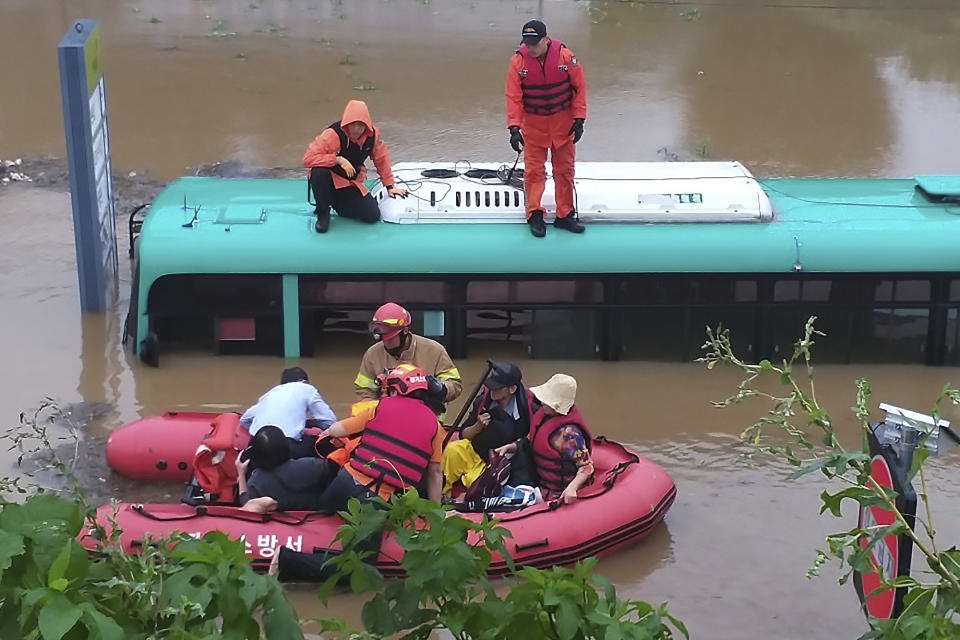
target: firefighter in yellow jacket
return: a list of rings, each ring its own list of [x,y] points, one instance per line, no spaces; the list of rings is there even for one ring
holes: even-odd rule
[[[375,311],[370,327],[376,341],[364,354],[359,371],[354,381],[357,397],[362,400],[379,398],[379,389],[376,382],[377,376],[404,363],[421,368],[427,373],[431,395],[445,403],[456,399],[462,393],[462,380],[458,370],[441,344],[428,338],[410,332],[411,314],[397,303],[388,302]]]

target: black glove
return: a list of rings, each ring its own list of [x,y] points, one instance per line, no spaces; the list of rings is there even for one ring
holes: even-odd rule
[[[441,401],[446,398],[447,390],[444,384],[434,376],[428,374],[427,379],[428,390],[427,390],[429,395],[436,398]]]
[[[518,126],[514,126],[509,128],[510,134],[510,144],[514,151],[518,153],[522,151],[524,144],[524,140]]]
[[[584,118],[576,118],[573,123],[567,135],[574,135],[573,141],[575,145],[582,138],[583,132]]]

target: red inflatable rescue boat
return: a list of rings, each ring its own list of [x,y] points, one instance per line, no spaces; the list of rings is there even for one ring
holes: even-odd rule
[[[198,447],[207,439],[217,437],[216,431],[212,428],[218,417],[225,414],[198,412],[168,412],[158,416],[146,417],[118,428],[109,435],[106,446],[107,464],[116,472],[132,479],[187,482],[194,476],[193,461]],[[245,448],[249,440],[249,433],[244,429],[235,429],[234,442],[238,449]]]
[[[106,458],[109,466],[117,473],[136,480],[187,482],[194,476],[194,459],[199,446],[210,443],[213,450],[222,450],[232,438],[234,446],[241,451],[249,443],[249,434],[245,429],[236,427],[239,416],[235,413],[181,412],[171,411],[158,416],[150,416],[124,425],[111,432],[106,443]],[[367,408],[371,401],[360,401],[351,406],[354,414]],[[306,427],[304,434],[310,436],[319,436],[322,432],[318,427]]]
[[[516,564],[542,567],[571,563],[591,556],[603,555],[643,539],[664,517],[674,500],[677,491],[672,480],[662,468],[621,445],[602,438],[594,438],[592,455],[596,471],[594,483],[580,490],[578,500],[570,504],[555,502],[536,504],[515,511],[494,514],[513,535],[506,542]],[[245,542],[247,553],[258,570],[265,571],[277,547],[281,544],[305,553],[330,548],[338,528],[343,522],[340,516],[301,512],[276,512],[262,516],[230,506],[191,506],[184,504],[142,504],[122,503],[114,516],[114,506],[105,505],[97,511],[98,522],[109,529],[113,518],[122,530],[120,542],[127,551],[136,551],[146,536],[161,537],[175,531],[182,531],[198,537],[211,530],[218,530]],[[394,576],[403,573],[397,561],[403,551],[388,537],[375,564],[385,575]],[[502,575],[508,572],[506,562],[495,556],[489,570],[491,575]],[[95,541],[82,534],[81,541],[89,548],[95,547]],[[482,513],[464,513],[466,518],[479,519]],[[203,414],[188,414],[201,423]],[[203,432],[208,431],[210,422],[207,417]]]

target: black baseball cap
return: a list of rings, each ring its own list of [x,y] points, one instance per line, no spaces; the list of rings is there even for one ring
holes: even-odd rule
[[[506,387],[520,384],[522,377],[520,369],[511,363],[507,362],[492,362],[492,369],[483,384],[490,390],[497,390]]]
[[[546,25],[541,21],[534,19],[525,23],[522,29],[522,43],[527,45],[534,44],[538,42],[547,35]]]

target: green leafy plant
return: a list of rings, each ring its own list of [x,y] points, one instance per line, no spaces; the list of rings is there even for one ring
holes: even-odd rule
[[[924,559],[927,569],[913,572],[918,576],[886,578],[880,571],[881,589],[905,587],[904,608],[898,619],[884,620],[868,617],[869,630],[860,639],[906,640],[960,638],[960,551],[955,547],[944,550],[936,544],[932,510],[928,498],[924,464],[928,455],[924,447],[917,448],[906,481],[919,480],[919,498],[924,508],[924,517],[915,520],[923,526],[916,531],[896,506],[896,495],[874,483],[870,478],[871,462],[866,436],[869,429],[871,386],[864,378],[856,380],[853,411],[863,437],[860,449],[844,449],[837,436],[833,419],[817,399],[811,353],[816,337],[824,335],[814,328],[816,317],[810,317],[790,357],[775,365],[767,359],[755,364],[744,361],[733,352],[728,329],[707,330],[703,361],[710,370],[719,364],[738,368],[745,376],[732,396],[713,404],[721,408],[756,398],[770,405],[767,414],[742,432],[741,439],[750,446],[749,456],[766,455],[796,468],[788,477],[794,479],[816,472],[842,489],[821,492],[822,510],[840,518],[842,502],[851,501],[859,507],[879,506],[893,513],[894,524],[857,527],[827,536],[827,548],[819,550],[807,577],[815,576],[823,564],[831,559],[839,562],[842,572],[839,582],[844,585],[854,572],[876,572],[878,568],[870,552],[888,534],[908,536]],[[942,402],[960,405],[960,392],[945,385],[938,395],[931,414],[938,419]]]
[[[0,498],[0,637],[52,640],[89,638],[103,640],[231,638],[261,638],[260,616],[266,638],[282,640],[303,638],[298,620],[279,584],[272,578],[255,574],[245,554],[243,544],[215,531],[197,539],[181,533],[159,540],[141,540],[139,553],[126,553],[119,544],[120,528],[98,524],[73,471],[73,463],[63,460],[55,443],[77,437],[73,426],[63,420],[70,416],[48,399],[36,412],[21,417],[21,424],[4,435],[20,453],[20,462],[30,458],[34,467],[26,472],[31,483],[7,481],[5,485],[30,494],[22,504]],[[59,489],[70,497],[64,498],[37,484],[51,469],[62,474]],[[90,552],[77,539],[82,534]],[[66,436],[55,433],[67,429]]]
[[[393,497],[390,503],[363,504],[351,499],[337,538],[345,551],[327,561],[335,571],[319,590],[324,601],[336,584],[347,581],[355,592],[374,592],[361,613],[365,631],[350,631],[340,618],[315,620],[322,630],[353,638],[428,638],[434,630],[443,629],[459,640],[512,637],[581,640],[596,638],[671,639],[675,630],[687,638],[686,628],[661,607],[618,599],[614,586],[593,572],[596,560],[590,559],[571,568],[535,569],[514,567],[504,543],[510,532],[485,516],[477,523],[446,510],[412,490]],[[399,563],[407,577],[385,582],[379,572],[366,561],[372,553],[369,541],[384,532],[392,536],[404,553]],[[507,594],[499,596],[486,574],[495,553],[506,562],[513,575],[503,585]]]

